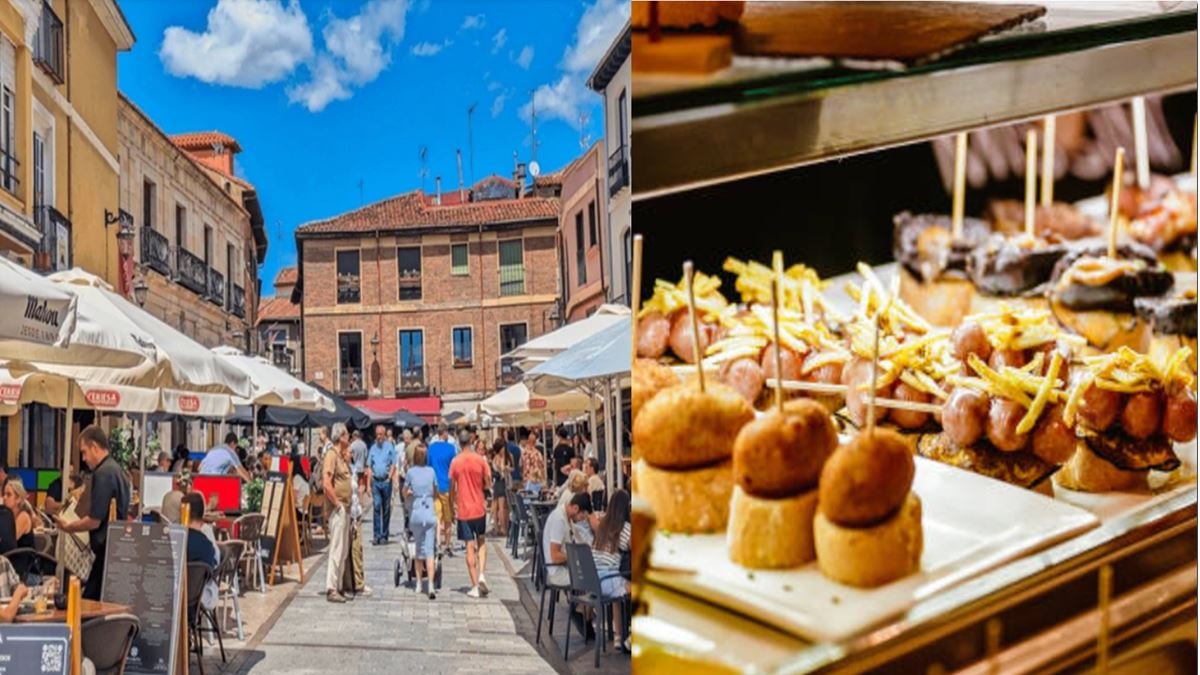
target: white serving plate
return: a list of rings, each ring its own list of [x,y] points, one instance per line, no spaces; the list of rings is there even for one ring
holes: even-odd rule
[[[900,614],[920,600],[1012,560],[1044,548],[1099,525],[1099,518],[1085,510],[1012,485],[918,457],[913,489],[922,500],[924,549],[919,573],[875,589],[856,589],[825,578],[814,562],[796,569],[778,571],[748,570],[728,560],[725,534],[705,535],[658,534],[653,547],[651,579],[660,584],[700,598],[809,640],[830,641],[847,638]]]
[[[1175,451],[1182,464],[1170,474],[1153,471],[1149,472],[1149,489],[1133,492],[1090,493],[1072,490],[1053,484],[1055,499],[1077,506],[1094,514],[1103,522],[1150,508],[1183,492],[1195,491],[1197,482],[1197,441],[1175,444]]]

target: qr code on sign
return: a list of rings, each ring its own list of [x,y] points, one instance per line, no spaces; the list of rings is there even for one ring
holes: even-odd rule
[[[41,663],[41,672],[48,673],[61,673],[64,669],[63,664],[64,646],[61,644],[47,644],[42,646]]]

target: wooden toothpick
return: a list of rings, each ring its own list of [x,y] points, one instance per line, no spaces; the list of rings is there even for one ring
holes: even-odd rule
[[[1142,191],[1150,188],[1150,169],[1146,122],[1145,99],[1141,96],[1135,96],[1131,102],[1135,149],[1135,158],[1136,178],[1138,186]]]
[[[1123,147],[1118,147],[1115,156],[1110,208],[1108,252],[1110,258],[1116,258],[1117,234],[1117,224],[1121,190],[1123,183],[1123,168],[1125,152]]]
[[[952,213],[952,237],[955,242],[961,240],[964,214],[966,161],[968,137],[966,132],[956,133]]]
[[[1026,157],[1025,214],[1025,234],[1032,238],[1035,234],[1035,201],[1037,162],[1037,131],[1031,128],[1027,131],[1026,140]]]
[[[684,276],[686,281],[689,319],[692,330],[694,360],[697,368],[699,388],[701,392],[706,392],[704,369],[702,361],[703,354],[700,345],[700,336],[695,302],[694,287],[694,266],[691,260],[684,262],[683,267]]]
[[[783,347],[780,338],[780,330],[779,307],[783,276],[782,251],[775,250],[773,256],[773,265],[774,273],[772,281],[772,316],[774,337],[776,376],[777,380],[782,380],[783,376],[782,369],[782,351]],[[784,403],[783,386],[775,386],[776,405],[779,412],[783,413]]]
[[[867,414],[867,432],[868,436],[873,436],[875,425],[875,413],[876,403],[880,334],[880,317],[883,312],[883,307],[881,306],[880,311],[875,314],[874,323],[874,344],[872,356],[871,384]]]
[[[1041,188],[1041,205],[1047,207],[1052,206],[1053,198],[1055,174],[1055,151],[1056,119],[1054,115],[1049,115],[1044,119],[1043,132],[1043,145]]]
[[[631,362],[638,358],[637,341],[637,324],[640,305],[641,269],[643,239],[642,235],[638,234],[633,237],[632,282],[631,297],[632,321],[632,341]]]

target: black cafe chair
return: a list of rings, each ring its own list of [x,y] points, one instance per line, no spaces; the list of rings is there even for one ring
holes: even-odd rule
[[[86,620],[81,625],[81,646],[83,655],[91,661],[98,675],[120,675],[124,672],[125,664],[134,640],[140,631],[140,620],[132,614],[115,614]]]
[[[23,582],[32,577],[39,577],[54,576],[57,566],[57,560],[52,556],[33,548],[23,547],[8,551],[2,556],[9,560],[18,576]]]
[[[605,598],[602,591],[602,579],[598,573],[590,546],[583,544],[566,544],[567,562],[571,580],[570,589],[568,596],[568,616],[573,613],[577,605],[584,605],[592,609],[591,616],[596,625],[597,637],[595,641],[594,667],[599,667],[599,656],[602,648],[606,650],[610,634],[611,606],[620,603],[624,604],[629,597],[628,593],[621,597]],[[569,660],[569,650],[571,623],[568,619],[564,647],[564,659]],[[624,611],[622,621],[628,621],[628,611]]]
[[[540,645],[541,631],[543,617],[547,618],[548,634],[552,636],[555,608],[558,603],[560,593],[570,593],[570,585],[558,585],[549,583],[545,570],[543,558],[541,554],[543,530],[542,523],[535,518],[531,518],[530,522],[534,530],[537,553],[534,559],[535,581],[535,587],[540,589],[539,612],[536,633],[536,642]],[[545,605],[547,592],[550,594],[550,603],[547,616],[547,609]],[[568,614],[567,619],[569,624],[570,615]]]
[[[214,611],[204,609],[201,605],[201,597],[205,587],[215,574],[214,568],[204,562],[189,562],[187,568],[187,592],[189,637],[191,645],[190,652],[196,655],[201,675],[203,675],[203,645],[202,632],[216,633],[223,664],[227,660],[223,647],[222,635]],[[207,629],[202,626],[205,621],[210,625]]]

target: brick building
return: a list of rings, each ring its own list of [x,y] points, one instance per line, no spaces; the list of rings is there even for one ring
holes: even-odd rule
[[[470,188],[430,196],[418,190],[386,199],[329,219],[307,223],[296,230],[303,343],[303,377],[377,410],[390,411],[404,407],[418,414],[473,410],[476,403],[503,385],[499,355],[553,328],[558,288],[557,230],[560,204],[554,197],[521,196],[521,185],[499,176],[489,176]]]
[[[562,209],[560,228],[562,295],[564,303],[564,315],[568,323],[587,317],[606,300],[609,273],[607,269],[609,240],[604,211],[606,200],[602,199],[604,174],[603,141],[597,141],[581,156],[561,171]]]
[[[298,278],[298,267],[285,267],[279,271],[274,280],[275,296],[260,298],[256,325],[262,354],[279,367],[295,376],[300,377],[303,360],[303,350],[301,335],[299,298],[292,297]]]

